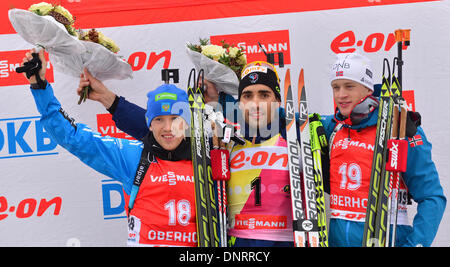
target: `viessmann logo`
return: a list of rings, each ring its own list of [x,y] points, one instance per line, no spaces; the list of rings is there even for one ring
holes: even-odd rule
[[[275,53],[282,52],[284,55],[284,64],[291,64],[289,30],[280,30],[278,31],[273,31],[249,33],[237,34],[223,35],[211,36],[210,40],[212,44],[219,45],[223,40],[230,44],[241,47],[246,54],[248,63],[249,62],[260,60],[266,60],[266,56],[259,45],[259,42],[266,52],[271,53]],[[275,61],[278,62],[278,57],[275,57]]]
[[[104,114],[97,114],[97,131],[103,136],[108,136],[116,138],[121,138],[125,139],[134,140],[134,138],[122,131],[116,126],[114,121],[112,119],[112,115],[108,113]]]
[[[26,52],[30,50],[17,50],[15,51],[0,51],[0,86],[28,85],[30,83],[26,79],[23,74],[16,73],[15,70],[18,66],[19,67]],[[47,52],[46,54],[47,64],[46,80],[53,83],[54,79],[53,68],[49,61]]]

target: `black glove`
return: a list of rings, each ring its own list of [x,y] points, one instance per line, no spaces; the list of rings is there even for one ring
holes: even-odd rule
[[[39,72],[42,67],[42,63],[39,57],[38,53],[32,53],[32,55],[33,59],[29,61],[24,63],[24,66],[16,68],[15,72],[20,73],[26,72],[25,73],[27,78],[29,79],[34,75],[36,79],[37,83],[37,86],[32,86],[34,90],[35,89],[45,89],[47,84],[45,80],[44,82],[40,77]]]
[[[416,134],[417,130],[417,126],[418,128],[421,124],[421,117],[420,113],[417,112],[407,111],[406,131],[405,135],[407,136],[405,137],[412,137]]]

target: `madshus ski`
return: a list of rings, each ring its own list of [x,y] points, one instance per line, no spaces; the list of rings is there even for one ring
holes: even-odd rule
[[[320,231],[316,198],[316,187],[313,156],[311,147],[310,132],[305,88],[304,83],[303,68],[300,72],[298,86],[298,92],[297,105],[299,113],[299,125],[297,125],[295,107],[289,69],[287,69],[284,84],[284,94],[286,117],[286,130],[288,153],[291,198],[292,202],[294,241],[295,246],[300,247],[312,247],[325,246],[324,240],[321,236]],[[299,131],[300,141],[297,137],[297,131]]]
[[[199,86],[198,80],[203,78],[203,70],[200,70],[198,77],[196,77],[195,69],[192,69],[189,76],[188,85],[188,96],[191,113],[191,128],[190,126],[192,161],[194,174],[195,192],[195,199],[197,226],[197,239],[199,247],[220,247],[220,239],[218,233],[218,221],[214,185],[212,178],[212,172],[210,160],[209,141],[205,132],[203,116],[204,104],[201,88]],[[193,85],[190,83],[193,79]]]

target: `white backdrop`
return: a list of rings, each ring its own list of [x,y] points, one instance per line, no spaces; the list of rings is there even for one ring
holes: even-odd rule
[[[334,54],[338,50],[354,49],[372,60],[374,75],[381,80],[382,59],[387,56],[391,62],[396,53],[396,45],[392,46],[390,34],[399,28],[411,28],[411,45],[403,53],[405,62],[403,82],[409,102],[422,116],[423,127],[433,146],[433,157],[440,175],[441,183],[447,196],[450,188],[449,146],[450,142],[446,137],[450,131],[450,124],[445,120],[449,115],[447,104],[450,94],[447,86],[450,82],[450,53],[450,1],[429,2],[267,15],[250,16],[103,28],[98,29],[114,40],[121,49],[119,53],[135,67],[132,80],[104,82],[114,92],[143,107],[146,103],[146,93],[161,84],[160,69],[164,67],[180,69],[180,87],[185,89],[189,70],[193,67],[184,51],[186,42],[197,42],[199,38],[223,36],[246,46],[249,58],[264,58],[260,52],[255,55],[253,39],[261,40],[266,47],[276,47],[287,55],[290,63],[280,70],[280,77],[284,77],[285,69],[289,67],[296,77],[301,67],[305,69],[305,80],[310,111],[330,115],[333,111],[332,96],[328,78],[330,64],[334,61]],[[76,158],[54,143],[40,126],[38,113],[28,87],[10,70],[22,60],[24,51],[33,47],[16,34],[0,34],[0,246],[63,246],[70,245],[93,246],[124,246],[126,242],[126,222],[121,191],[117,183],[85,166]],[[63,107],[76,121],[85,123],[105,134],[124,135],[96,115],[107,113],[103,106],[91,101],[78,105],[76,91],[78,79],[66,75],[55,69],[53,88]],[[433,246],[450,246],[450,215],[447,209]],[[147,68],[149,59],[154,61],[156,55],[163,55],[154,65]],[[411,218],[415,211],[411,206]]]

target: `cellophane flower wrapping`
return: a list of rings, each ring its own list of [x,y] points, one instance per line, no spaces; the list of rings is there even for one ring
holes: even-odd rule
[[[236,98],[238,94],[239,80],[235,72],[227,66],[209,58],[201,53],[194,51],[189,48],[186,49],[187,54],[191,61],[194,65],[197,70],[204,69],[204,77],[209,81],[214,83],[218,91],[231,95]]]
[[[9,12],[9,18],[13,27],[20,36],[27,42],[36,46],[41,46],[49,53],[49,57],[51,62],[57,71],[76,77],[80,77],[85,66],[90,71],[93,76],[102,81],[112,79],[121,79],[132,78],[132,70],[130,65],[117,55],[113,53],[101,45],[96,43],[80,40],[75,36],[70,35],[62,24],[58,23],[52,16],[40,16],[26,10],[16,9],[11,9]]]

